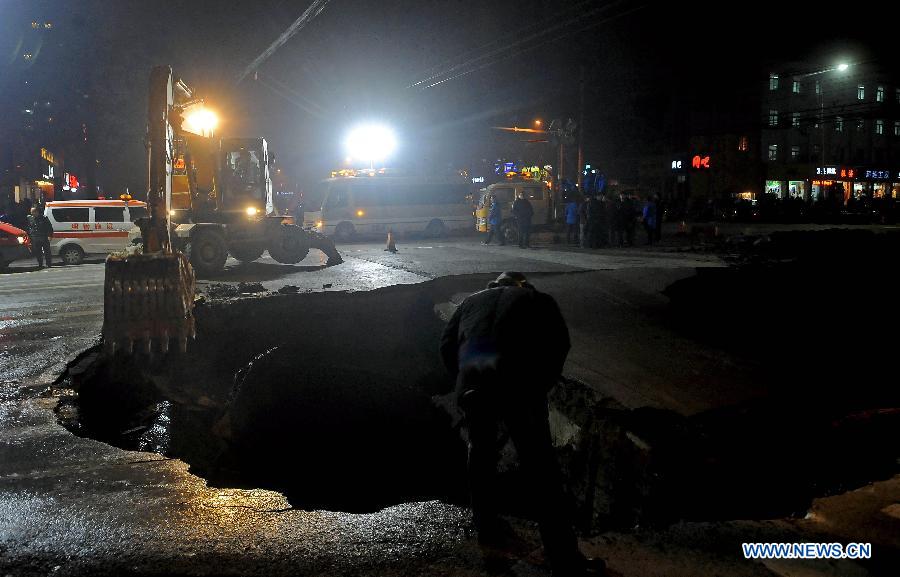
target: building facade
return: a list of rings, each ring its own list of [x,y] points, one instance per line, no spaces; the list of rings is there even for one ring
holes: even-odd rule
[[[887,198],[896,199],[900,190],[900,81],[875,64],[860,63],[804,73],[800,65],[792,64],[769,73],[764,86],[760,113],[763,121],[760,138],[765,168],[764,192],[779,199],[795,198],[846,205],[858,201],[870,201]]]

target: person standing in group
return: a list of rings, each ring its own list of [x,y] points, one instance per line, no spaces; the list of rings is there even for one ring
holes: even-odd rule
[[[531,222],[534,212],[533,208],[529,200],[525,198],[524,192],[519,192],[513,204],[512,211],[517,223],[519,248],[530,248],[530,243]]]
[[[565,492],[550,434],[547,393],[559,380],[570,345],[568,328],[556,302],[551,296],[536,290],[520,272],[504,272],[484,290],[470,295],[457,308],[442,335],[439,351],[444,365],[455,379],[457,403],[464,413],[468,440],[468,471],[474,522],[481,545],[502,545],[510,536],[510,529],[500,520],[497,502],[496,472],[498,457],[497,434],[501,423],[506,427],[532,491],[529,501],[536,515],[545,552],[554,576],[582,576],[592,569],[603,569],[602,561],[590,562],[579,550],[573,524],[571,504]]]
[[[581,248],[589,248],[590,246],[589,237],[591,233],[590,229],[589,216],[591,205],[593,201],[591,196],[585,196],[579,208],[580,244]]]
[[[631,195],[621,195],[620,215],[621,223],[621,227],[625,237],[623,242],[628,246],[633,246],[636,224],[637,212],[634,200]]]
[[[36,258],[39,268],[44,268],[44,260],[49,269],[52,265],[52,260],[50,243],[50,239],[53,235],[53,226],[49,219],[36,207],[32,207],[28,219],[28,232],[34,254]]]
[[[619,198],[615,198],[608,203],[608,208],[607,212],[610,225],[610,245],[614,247],[623,245],[624,230],[621,215],[622,209],[621,194]]]
[[[657,214],[657,207],[654,199],[651,195],[647,199],[643,207],[642,214],[642,222],[646,233],[648,245],[652,245],[656,234],[657,222],[656,224]]]
[[[567,244],[579,244],[579,208],[574,196],[571,196],[565,206],[566,230],[566,240]]]
[[[656,224],[654,232],[654,237],[656,242],[660,242],[661,238],[661,232],[663,220],[664,220],[666,207],[658,195],[654,195],[654,200],[656,204]]]
[[[500,246],[505,246],[505,240],[502,228],[502,209],[501,204],[495,196],[491,195],[489,200],[490,206],[488,216],[488,234],[487,239],[481,244],[489,245],[496,231]]]
[[[606,213],[606,206],[602,196],[598,196],[592,199],[589,212],[590,244],[590,248],[601,248],[606,244],[607,228],[606,222],[607,218]]]

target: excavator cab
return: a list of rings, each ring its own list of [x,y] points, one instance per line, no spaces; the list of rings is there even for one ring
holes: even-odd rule
[[[221,164],[219,188],[221,192],[219,210],[228,213],[233,213],[234,217],[241,218],[269,215],[273,210],[272,189],[269,171],[269,160],[266,140],[262,138],[231,138],[222,140],[220,156]]]

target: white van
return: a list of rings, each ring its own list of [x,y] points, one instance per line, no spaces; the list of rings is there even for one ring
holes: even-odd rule
[[[550,223],[552,218],[552,194],[546,182],[533,180],[509,180],[492,184],[480,190],[476,210],[476,230],[483,232],[487,230],[487,221],[490,204],[489,198],[495,198],[501,203],[502,217],[501,231],[508,243],[517,243],[517,230],[511,211],[513,203],[519,193],[524,193],[524,197],[529,200],[534,211],[532,222],[533,226],[539,227]]]
[[[81,263],[86,255],[104,255],[126,249],[128,241],[128,234],[137,219],[148,216],[146,203],[141,201],[107,200],[74,200],[70,201],[51,201],[46,203],[45,214],[53,225],[54,234],[50,241],[52,254],[59,257],[66,265],[76,265]]]

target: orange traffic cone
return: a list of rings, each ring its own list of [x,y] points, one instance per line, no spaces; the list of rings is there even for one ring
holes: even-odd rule
[[[383,251],[388,251],[394,253],[398,252],[398,249],[396,248],[392,230],[389,230],[387,234],[387,242],[386,247]]]

